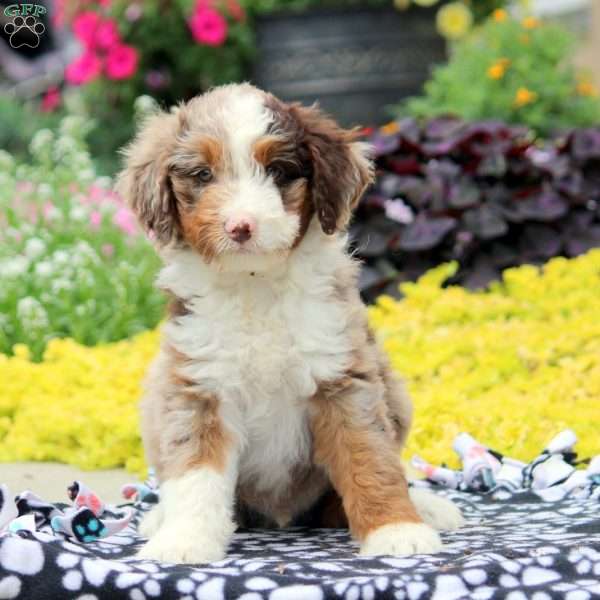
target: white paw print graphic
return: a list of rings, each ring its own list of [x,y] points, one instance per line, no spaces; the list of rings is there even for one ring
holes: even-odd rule
[[[17,49],[26,46],[30,48],[37,48],[40,42],[41,35],[45,32],[45,27],[43,23],[37,21],[35,17],[30,15],[26,17],[20,16],[15,16],[12,22],[6,23],[4,27],[5,33],[10,36],[9,41],[11,47]]]

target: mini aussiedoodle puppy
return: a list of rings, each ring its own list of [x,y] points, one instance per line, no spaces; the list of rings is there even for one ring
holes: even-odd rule
[[[170,112],[150,117],[126,152],[126,162],[118,187],[154,241],[165,263],[157,282],[171,297],[169,321],[164,325],[161,351],[151,368],[142,405],[143,436],[149,464],[153,464],[162,483],[160,503],[144,519],[140,531],[149,537],[139,556],[173,562],[198,563],[223,559],[235,527],[257,523],[282,526],[304,522],[321,527],[349,527],[364,555],[430,553],[443,548],[435,528],[455,528],[463,521],[455,505],[431,494],[409,490],[399,456],[411,422],[411,404],[371,334],[356,285],[358,265],[347,253],[345,232],[352,210],[373,177],[368,145],[356,141],[356,132],[343,130],[316,108],[286,103],[247,84],[219,87]]]

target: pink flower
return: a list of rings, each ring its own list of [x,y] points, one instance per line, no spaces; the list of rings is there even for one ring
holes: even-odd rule
[[[46,202],[43,207],[43,214],[46,219],[53,213],[56,209],[55,205],[51,202]]]
[[[126,19],[130,22],[135,22],[140,19],[143,13],[142,7],[137,3],[129,4],[125,12]]]
[[[386,216],[392,220],[404,224],[408,224],[414,221],[414,215],[410,207],[400,199],[392,200],[386,199],[384,204]]]
[[[56,86],[52,86],[48,88],[42,99],[40,108],[42,112],[52,112],[60,105],[61,99],[61,95],[59,90]]]
[[[57,28],[62,28],[65,23],[65,6],[68,0],[55,0],[54,6],[54,10],[52,12],[51,21],[53,25]]]
[[[33,183],[29,181],[21,181],[16,184],[16,187],[17,191],[27,194],[35,189],[35,187]]]
[[[101,247],[101,252],[107,257],[111,257],[114,253],[114,246],[111,244],[103,244]]]
[[[244,9],[237,0],[227,0],[227,9],[230,15],[237,21],[241,22],[245,21],[246,15]]]
[[[96,54],[87,50],[65,68],[65,78],[68,83],[75,85],[80,85],[88,83],[96,78],[100,75],[102,68],[102,61]]]
[[[84,201],[86,203],[100,203],[103,198],[106,194],[106,190],[99,186],[94,184],[91,184],[87,192],[87,196]]]
[[[42,212],[45,221],[51,221],[61,214],[59,210],[52,202],[47,202],[43,205]]]
[[[163,89],[169,85],[171,81],[171,78],[169,73],[165,71],[157,70],[151,70],[146,73],[144,79],[145,83],[150,89],[154,90],[158,90]]]
[[[129,209],[123,207],[118,209],[113,218],[113,223],[123,231],[129,235],[133,235],[137,232],[137,228],[134,217],[132,213]]]
[[[26,208],[26,216],[29,221],[33,224],[36,224],[38,220],[38,213],[37,208],[36,206],[32,204],[33,205],[28,205]]]
[[[94,42],[97,47],[102,49],[107,50],[120,43],[120,37],[116,21],[108,19],[101,22],[98,26],[95,33]]]
[[[106,61],[106,73],[109,78],[115,80],[127,79],[133,75],[137,69],[138,59],[138,52],[134,47],[124,44],[119,44],[109,50]]]
[[[97,229],[100,227],[102,220],[102,216],[100,212],[96,210],[95,210],[90,213],[90,225],[92,229]]]
[[[210,46],[221,46],[227,38],[228,28],[227,22],[223,16],[217,11],[210,7],[199,4],[188,22],[191,31],[194,38],[198,43]]]
[[[96,32],[101,20],[100,15],[92,11],[84,11],[74,18],[72,27],[75,35],[87,48],[91,48],[94,45]]]

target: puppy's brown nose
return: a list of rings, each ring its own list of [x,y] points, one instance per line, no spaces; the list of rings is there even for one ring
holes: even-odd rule
[[[225,225],[225,230],[231,239],[239,243],[243,243],[249,240],[253,235],[255,228],[255,223],[253,219],[249,217],[245,217],[241,218],[234,218],[227,221]]]
[[[234,241],[241,243],[245,242],[251,238],[250,224],[244,222],[238,225],[231,231],[230,236]]]

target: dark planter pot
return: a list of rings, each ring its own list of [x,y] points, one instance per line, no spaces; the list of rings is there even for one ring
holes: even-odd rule
[[[259,55],[254,74],[254,80],[257,85],[272,92],[283,99],[311,103],[316,100],[345,126],[361,124],[380,124],[390,118],[385,109],[403,98],[420,93],[422,85],[429,76],[432,66],[445,60],[446,54],[445,40],[435,31],[435,8],[415,8],[400,12],[390,8],[364,8],[349,10],[314,10],[298,13],[278,13],[259,18],[256,25]]]

